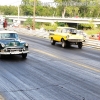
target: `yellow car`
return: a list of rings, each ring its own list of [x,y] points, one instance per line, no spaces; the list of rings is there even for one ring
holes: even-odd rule
[[[51,44],[54,45],[55,45],[56,42],[61,42],[63,48],[67,47],[65,46],[70,47],[72,45],[78,45],[78,48],[81,49],[82,47],[82,42],[84,41],[84,37],[81,35],[77,34],[77,29],[72,27],[58,27],[56,31],[55,32],[51,32],[49,33],[49,37],[51,41]]]

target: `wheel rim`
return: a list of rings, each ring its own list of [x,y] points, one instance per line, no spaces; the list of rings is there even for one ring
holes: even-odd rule
[[[53,39],[51,39],[51,43],[53,43]]]
[[[62,42],[62,47],[64,47],[64,42]]]
[[[65,47],[65,43],[66,42],[62,41],[62,47]]]

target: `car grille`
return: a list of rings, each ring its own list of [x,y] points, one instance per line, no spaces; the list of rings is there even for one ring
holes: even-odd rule
[[[25,49],[21,48],[6,48],[5,51],[8,52],[12,52],[17,51],[21,52]]]
[[[80,39],[68,39],[69,42],[82,42],[84,40]]]

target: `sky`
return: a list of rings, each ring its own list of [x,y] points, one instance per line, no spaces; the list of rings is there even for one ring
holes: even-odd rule
[[[0,5],[20,5],[21,4],[21,0],[0,0]],[[52,2],[54,0],[39,0],[42,2]]]

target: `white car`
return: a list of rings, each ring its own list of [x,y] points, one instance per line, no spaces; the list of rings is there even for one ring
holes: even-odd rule
[[[85,40],[88,36],[83,30],[77,30],[77,34],[79,35],[83,35],[84,37],[84,42]]]

